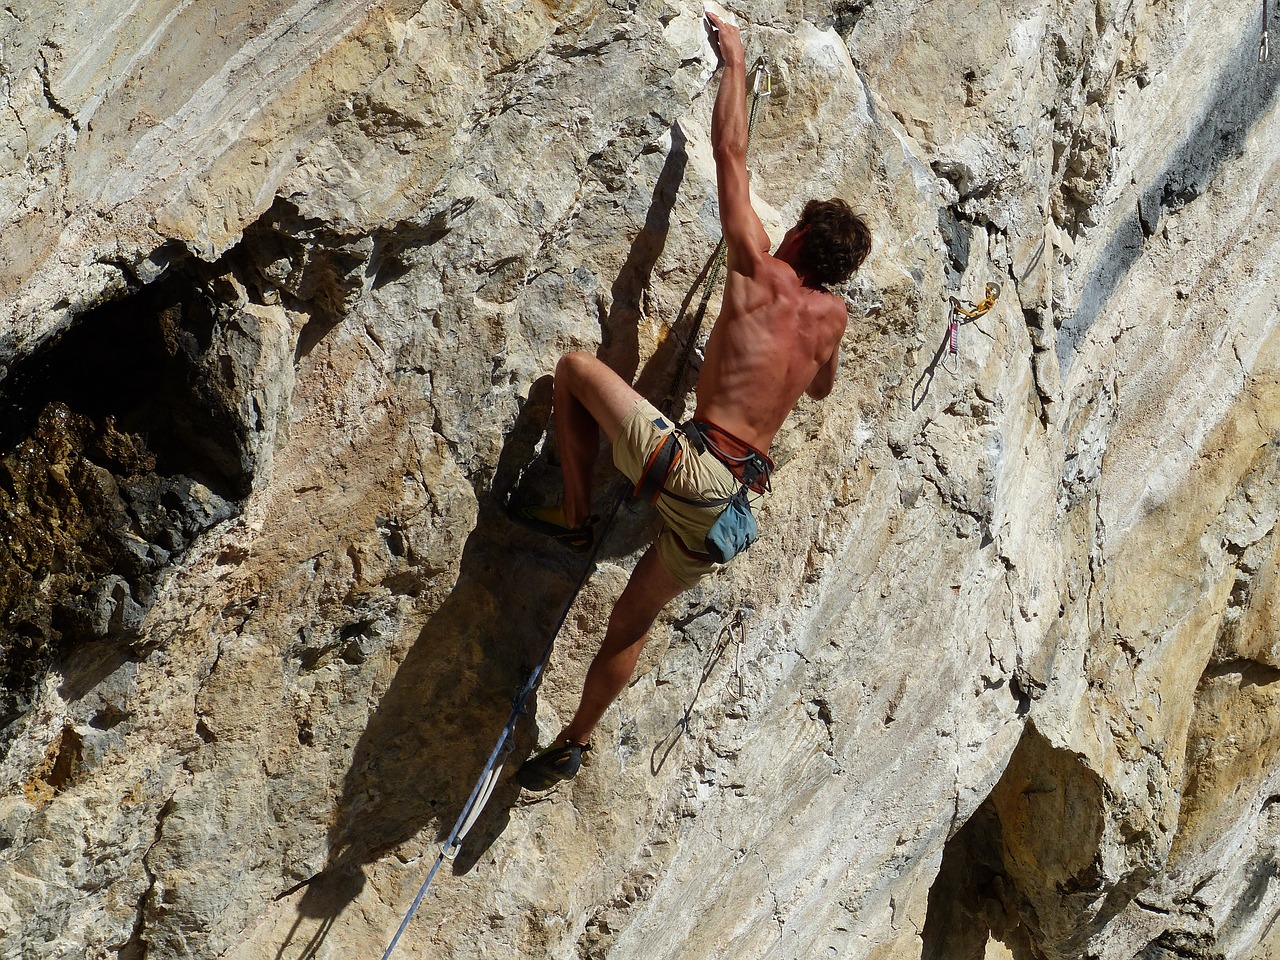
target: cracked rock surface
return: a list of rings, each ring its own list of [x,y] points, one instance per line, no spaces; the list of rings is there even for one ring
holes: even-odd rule
[[[869,217],[876,246],[846,295],[851,316],[835,393],[801,403],[774,444],[779,466],[754,548],[666,610],[578,779],[536,798],[505,778],[401,940],[403,956],[597,958],[841,957],[874,960],[1242,960],[1280,956],[1280,558],[1280,336],[1277,332],[1279,67],[1257,62],[1260,11],[1252,0],[747,3],[735,7],[751,60],[767,54],[774,74],[749,151],[757,210],[776,241],[810,196],[844,195]],[[709,136],[714,60],[695,4],[422,0],[92,4],[72,0],[0,11],[0,401],[0,750],[0,957],[231,960],[381,956],[502,731],[513,695],[571,599],[581,560],[508,524],[502,500],[556,494],[548,376],[565,350],[592,350],[678,416],[692,380],[675,385],[718,227]],[[572,603],[510,762],[552,737],[571,713],[612,603],[655,527],[648,508],[626,505],[609,531],[592,578]],[[975,304],[995,282],[996,306],[948,336],[953,302]],[[599,503],[615,482],[602,463]]]

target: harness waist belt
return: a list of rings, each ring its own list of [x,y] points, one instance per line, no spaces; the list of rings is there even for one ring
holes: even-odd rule
[[[707,420],[692,419],[681,426],[682,431],[701,448],[705,448],[731,472],[735,478],[754,492],[763,494],[770,489],[770,475],[774,467],[773,461],[764,453],[715,424]]]

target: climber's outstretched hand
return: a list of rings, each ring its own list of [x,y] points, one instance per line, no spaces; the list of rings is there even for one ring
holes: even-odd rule
[[[745,56],[740,32],[737,26],[723,20],[715,14],[708,11],[704,14],[714,29],[711,33],[711,41],[721,61],[721,65],[728,66],[744,63]]]

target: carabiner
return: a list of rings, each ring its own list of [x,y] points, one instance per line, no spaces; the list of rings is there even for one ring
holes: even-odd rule
[[[752,91],[753,96],[766,97],[771,95],[771,74],[767,56],[761,54],[753,68],[754,75]]]

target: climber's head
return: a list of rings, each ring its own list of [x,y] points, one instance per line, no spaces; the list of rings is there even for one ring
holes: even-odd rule
[[[843,284],[863,262],[870,251],[871,235],[865,221],[840,197],[824,201],[810,200],[804,206],[800,218],[784,240],[784,246],[791,241],[795,250],[793,264],[808,285],[829,286]]]

